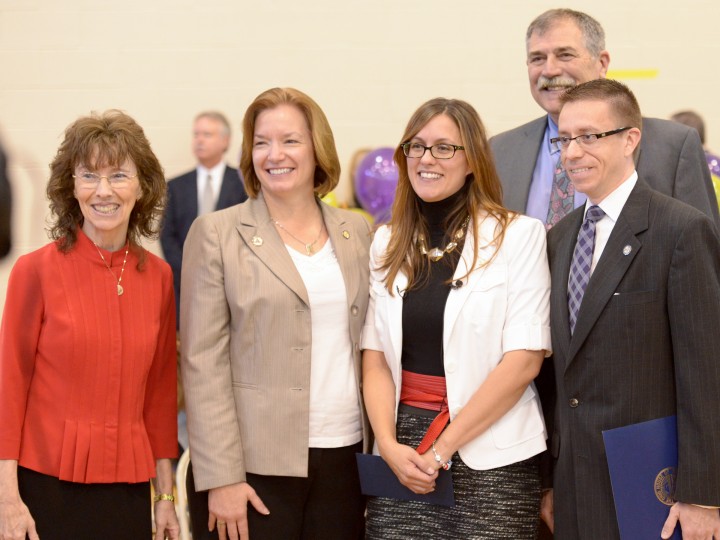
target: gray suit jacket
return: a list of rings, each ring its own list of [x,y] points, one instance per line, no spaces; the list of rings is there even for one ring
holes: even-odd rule
[[[683,502],[720,506],[720,372],[716,358],[720,347],[720,241],[711,220],[696,210],[651,189],[640,179],[623,209],[587,287],[572,338],[569,331],[567,293],[569,268],[584,209],[579,207],[548,233],[548,248],[551,271],[551,325],[557,397],[551,450],[555,461],[555,539],[611,539],[619,537],[602,436],[604,430],[675,414],[678,418],[679,458],[676,497]]]
[[[678,123],[659,119],[643,118],[642,140],[637,167],[638,172],[653,189],[691,205],[713,218],[714,222],[720,226],[718,206],[704,152],[697,131]],[[524,213],[527,205],[532,177],[537,157],[547,124],[547,115],[494,137],[490,140],[497,170],[503,186],[505,207]]]
[[[269,216],[265,202],[261,196],[234,207],[202,216],[195,220],[188,235],[184,250],[181,304],[181,357],[190,444],[196,489],[203,490],[244,481],[247,473],[306,477],[308,461],[311,340],[312,324],[308,295],[301,277]],[[361,215],[321,204],[323,218],[340,266],[347,292],[349,326],[345,330],[353,346],[359,405],[362,411],[359,386],[361,375],[359,342],[369,297],[369,226]],[[366,442],[367,427],[363,412]]]

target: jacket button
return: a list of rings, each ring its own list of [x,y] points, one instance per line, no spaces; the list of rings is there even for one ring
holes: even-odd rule
[[[354,304],[351,308],[351,312],[353,316],[357,316],[359,312],[359,308],[355,305]]]
[[[579,400],[576,398],[572,398],[569,400],[569,404],[571,408],[575,408],[578,407],[579,403]]]

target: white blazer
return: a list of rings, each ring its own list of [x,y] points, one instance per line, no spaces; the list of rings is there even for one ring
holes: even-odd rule
[[[489,265],[475,269],[459,288],[451,288],[445,308],[443,336],[444,364],[451,422],[502,359],[504,353],[514,350],[546,350],[546,357],[551,355],[549,316],[550,276],[548,266],[544,226],[537,220],[519,215],[507,228],[504,241],[499,250],[492,244],[497,220],[486,216],[479,225],[479,245],[478,267],[498,253]],[[472,469],[491,469],[527,459],[545,450],[546,433],[540,403],[535,387],[531,382],[515,406],[481,435],[458,450],[463,460]],[[403,301],[401,293],[407,287],[407,276],[400,272],[392,285],[386,288],[383,280],[386,272],[377,270],[388,245],[391,232],[389,226],[383,226],[375,234],[370,253],[371,296],[363,332],[362,347],[383,352],[395,382],[396,416],[401,386],[402,315]],[[473,258],[473,227],[471,222],[460,260],[454,275],[455,281],[465,275]]]

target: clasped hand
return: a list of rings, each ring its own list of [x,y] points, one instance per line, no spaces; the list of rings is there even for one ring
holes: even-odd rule
[[[380,447],[380,454],[401,483],[413,492],[419,494],[426,494],[434,491],[439,466],[428,452],[420,456],[412,447],[395,442]]]

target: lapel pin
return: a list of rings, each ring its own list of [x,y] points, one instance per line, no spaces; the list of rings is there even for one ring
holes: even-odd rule
[[[262,246],[264,241],[263,240],[260,236],[256,235],[254,235],[251,240],[252,244],[259,247],[260,246]]]
[[[345,239],[349,239],[350,237],[350,233],[346,230],[345,229],[342,233],[342,235]]]
[[[628,255],[631,253],[632,249],[630,245],[626,245],[623,249],[623,255],[627,256]]]

